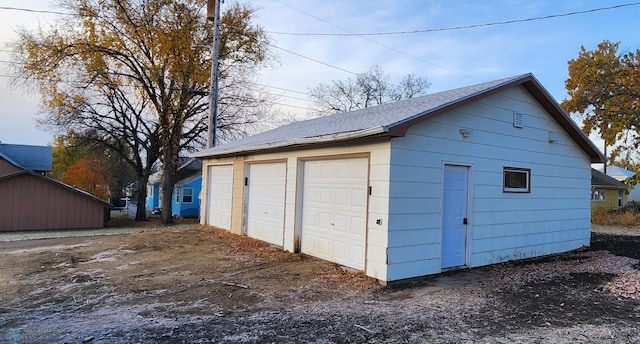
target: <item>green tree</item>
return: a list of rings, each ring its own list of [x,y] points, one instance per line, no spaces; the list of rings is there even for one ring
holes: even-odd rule
[[[137,221],[145,218],[144,205],[147,181],[156,161],[161,160],[163,168],[163,205],[170,207],[178,153],[202,147],[207,126],[208,97],[194,93],[193,89],[209,89],[211,57],[207,50],[191,50],[191,44],[213,42],[212,24],[204,17],[205,0],[58,0],[59,7],[71,15],[61,17],[47,28],[32,32],[22,29],[18,31],[19,39],[14,45],[18,77],[36,85],[42,97],[42,105],[46,116],[43,121],[59,131],[74,130],[86,140],[98,143],[121,156],[135,171],[139,191]],[[236,81],[249,75],[248,70],[259,68],[269,59],[268,38],[263,29],[251,23],[255,9],[245,5],[231,4],[222,13],[222,36],[220,48],[221,79]],[[262,114],[253,105],[261,103],[251,94],[233,95],[238,89],[224,87],[232,82],[222,83],[220,115],[217,122],[221,138],[230,138],[244,133],[244,126],[256,123]],[[171,212],[167,208],[162,222],[172,223]]]
[[[599,44],[595,50],[590,51],[582,47],[577,58],[568,61],[568,72],[569,76],[565,83],[569,97],[562,101],[562,105],[567,111],[577,113],[583,118],[583,129],[586,134],[597,132],[608,146],[616,145],[615,149],[609,154],[611,162],[615,161],[617,156],[624,155],[623,160],[628,160],[640,144],[640,138],[638,130],[640,126],[640,51],[624,53],[618,51],[620,43],[615,43],[605,40]]]

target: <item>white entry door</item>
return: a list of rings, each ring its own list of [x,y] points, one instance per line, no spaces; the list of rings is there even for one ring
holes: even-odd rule
[[[207,170],[207,194],[206,220],[206,224],[218,227],[223,229],[230,230],[231,226],[232,199],[233,179],[233,165],[218,165],[216,166],[209,166]]]
[[[338,159],[305,161],[303,173],[301,221],[301,252],[356,269],[363,270],[365,263],[366,226],[367,212],[368,158],[346,158]]]
[[[467,230],[468,174],[469,168],[465,166],[449,165],[444,165],[443,192],[442,235],[442,241],[441,268],[448,268],[462,266],[466,265]]]
[[[285,204],[286,165],[283,161],[282,163],[257,163],[248,165],[248,177],[246,181],[247,193],[246,228],[248,236],[279,246],[283,246],[284,230]]]

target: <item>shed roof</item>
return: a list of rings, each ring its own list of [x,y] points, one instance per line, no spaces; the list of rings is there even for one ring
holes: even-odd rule
[[[109,203],[103,200],[98,198],[91,194],[85,191],[76,188],[67,184],[61,182],[52,178],[47,177],[29,170],[22,170],[20,171],[1,176],[0,177],[0,182],[23,175],[28,175],[45,181],[56,185],[74,192],[82,196],[92,200],[100,203],[104,206],[108,208],[114,207]]]
[[[16,166],[25,169],[33,171],[51,171],[52,167],[52,148],[47,146],[42,146],[24,145],[0,143],[0,156]]]
[[[620,181],[597,170],[592,168],[591,171],[591,187],[614,189],[627,189],[628,185]]]
[[[524,74],[400,101],[348,112],[335,114],[285,125],[278,128],[219,146],[203,150],[192,155],[194,157],[213,157],[236,156],[260,152],[278,150],[287,150],[311,144],[328,144],[366,138],[404,136],[408,128],[422,121],[509,88],[521,85],[532,95],[586,153],[591,158],[591,162],[604,162],[604,157],[598,148],[594,145],[532,74]]]

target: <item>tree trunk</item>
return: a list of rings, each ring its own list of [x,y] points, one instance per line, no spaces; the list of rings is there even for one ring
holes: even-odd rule
[[[174,186],[174,178],[176,169],[175,164],[176,159],[174,156],[174,151],[173,147],[170,143],[163,151],[163,162],[162,185],[162,203],[161,220],[164,225],[174,223],[172,209],[172,198]]]
[[[135,220],[138,221],[144,221],[147,219],[146,212],[147,184],[148,182],[148,175],[144,176],[138,176],[138,195],[136,215]]]

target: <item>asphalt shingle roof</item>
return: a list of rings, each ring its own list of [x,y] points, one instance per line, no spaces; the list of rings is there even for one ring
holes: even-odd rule
[[[595,187],[615,188],[620,189],[626,189],[629,187],[624,183],[599,171],[592,168],[591,171],[591,185]]]
[[[36,171],[51,171],[52,167],[52,147],[44,146],[21,145],[0,143],[0,155],[11,163],[27,170]]]
[[[526,82],[535,84],[531,89],[550,106],[553,113],[561,113],[557,117],[564,121],[564,126],[569,130],[576,141],[588,151],[594,162],[599,162],[602,158],[601,154],[568,117],[564,112],[531,74],[524,74],[515,76],[404,100],[353,111],[335,114],[289,124],[255,135],[195,153],[192,157],[201,157],[231,155],[240,155],[244,152],[267,150],[271,148],[292,146],[302,143],[312,143],[314,139],[322,139],[326,141],[337,140],[339,136],[344,139],[346,134],[352,134],[353,137],[387,133],[419,118],[439,111],[473,98],[487,94],[507,86]]]

